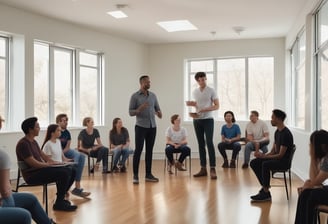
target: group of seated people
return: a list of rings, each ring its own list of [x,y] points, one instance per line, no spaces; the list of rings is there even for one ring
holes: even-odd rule
[[[21,127],[25,135],[22,139],[19,140],[16,146],[16,153],[19,167],[23,177],[27,184],[45,184],[55,182],[57,189],[57,196],[53,208],[54,210],[69,211],[73,211],[77,209],[77,205],[72,205],[69,199],[70,193],[84,198],[89,196],[91,193],[83,190],[81,186],[81,181],[85,160],[85,153],[96,158],[96,163],[90,172],[96,172],[99,168],[101,160],[102,162],[102,173],[106,174],[111,172],[108,166],[108,159],[109,149],[102,144],[98,130],[94,128],[94,120],[90,117],[84,118],[83,124],[86,128],[79,133],[78,140],[78,150],[71,149],[71,135],[67,128],[68,118],[66,114],[59,114],[56,118],[56,124],[50,124],[47,129],[44,141],[41,149],[34,137],[39,136],[40,127],[37,117],[32,117],[28,118],[23,121]],[[126,171],[125,163],[130,153],[129,144],[129,135],[127,129],[122,126],[122,122],[120,118],[113,119],[113,129],[109,132],[110,148],[113,152],[114,160],[113,171],[117,171],[119,163],[121,173]],[[73,190],[69,190],[75,181],[75,186]]]
[[[74,211],[78,208],[68,200],[70,187],[75,183],[75,187],[70,193],[82,197],[87,197],[91,194],[81,188],[81,179],[86,153],[98,159],[93,171],[99,169],[100,162],[103,161],[103,173],[108,173],[108,154],[109,148],[103,147],[98,130],[93,127],[94,123],[92,118],[88,117],[83,120],[83,125],[87,127],[81,131],[78,138],[79,145],[78,150],[70,149],[71,136],[67,128],[67,115],[61,114],[56,117],[57,124],[48,125],[46,136],[41,149],[35,139],[41,129],[36,117],[28,118],[22,122],[21,128],[26,135],[17,143],[16,154],[23,177],[28,184],[42,184],[56,182],[57,196],[53,206],[53,210]],[[254,152],[255,157],[250,164],[261,186],[259,193],[250,197],[252,202],[263,201],[271,201],[270,186],[270,170],[288,167],[288,159],[294,146],[293,135],[284,124],[286,116],[285,112],[276,109],[272,111],[271,124],[277,128],[274,134],[274,141],[270,153],[266,148],[269,142],[268,128],[259,120],[257,111],[251,111],[250,122],[246,128],[248,149]],[[328,177],[328,132],[324,130],[312,132],[310,139],[310,177],[299,190],[299,196],[296,214],[295,223],[316,223],[316,207],[321,204],[328,205],[328,188],[322,184]],[[12,214],[17,222],[9,221],[5,223],[30,223],[32,217],[36,223],[55,223],[44,211],[38,201],[33,195],[25,193],[12,193],[9,178],[10,163],[8,157],[4,151],[0,150],[0,207],[0,220],[7,220],[9,216],[4,214]],[[183,163],[186,157],[190,155],[190,148],[187,144],[187,133],[185,128],[181,127],[181,120],[179,115],[175,114],[171,118],[172,125],[166,129],[166,146],[165,151],[168,161],[168,172],[172,174],[171,168],[175,166],[178,170],[184,171]],[[235,118],[232,111],[228,111],[223,114],[226,122],[221,131],[222,139],[218,146],[220,152],[224,159],[223,167],[234,168],[236,157],[240,149],[239,141],[241,135],[239,126],[235,124]],[[114,153],[114,171],[126,172],[125,164],[129,154],[129,133],[123,126],[121,118],[115,118],[109,135],[110,143],[110,148]],[[233,149],[232,158],[229,165],[225,149]],[[180,153],[178,160],[174,162],[173,153]],[[243,168],[248,168],[249,156],[245,161]],[[0,116],[0,129],[3,120]]]
[[[264,154],[268,152],[269,136],[269,131],[268,127],[265,122],[259,119],[259,113],[253,109],[250,114],[250,122],[246,125],[245,134],[245,139],[241,139],[241,133],[239,125],[234,122],[236,122],[234,113],[231,111],[226,111],[224,114],[224,118],[226,123],[221,128],[221,141],[218,145],[218,149],[224,160],[222,167],[225,168],[236,168],[236,159],[238,154],[241,149],[241,142],[245,142],[244,161],[242,168],[247,169],[249,165],[251,152],[254,151],[254,156],[264,153]],[[226,150],[232,150],[232,157],[230,163],[230,165],[227,157]]]

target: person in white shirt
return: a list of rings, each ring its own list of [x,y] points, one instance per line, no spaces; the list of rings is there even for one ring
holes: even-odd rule
[[[269,130],[267,124],[263,121],[259,119],[259,114],[257,111],[253,110],[252,112],[251,110],[250,121],[246,127],[246,138],[247,144],[245,145],[244,158],[244,163],[242,166],[243,170],[244,169],[248,168],[251,152],[254,151],[254,156],[260,154],[260,149],[264,154],[268,152],[268,148],[267,147],[270,141],[269,136]]]
[[[50,124],[47,129],[47,131],[45,139],[43,144],[41,148],[44,152],[47,155],[53,160],[57,162],[72,162],[75,160],[66,158],[62,150],[61,142],[59,138],[61,134],[61,129],[58,124]],[[76,196],[85,197],[89,196],[92,193],[83,191],[83,189],[74,188],[71,192]],[[75,174],[77,170],[77,168],[76,164],[75,166],[74,164],[72,169]],[[65,194],[68,196],[68,193]]]
[[[217,94],[213,88],[207,86],[206,80],[207,80],[205,72],[197,72],[195,75],[195,79],[199,87],[193,91],[193,95],[194,101],[187,101],[185,105],[196,108],[196,113],[190,113],[189,115],[193,118],[193,122],[194,128],[198,143],[200,163],[201,168],[199,172],[192,176],[197,177],[207,176],[207,168],[206,149],[205,144],[207,148],[209,158],[210,172],[211,179],[217,179],[216,170],[216,161],[215,150],[213,141],[214,125],[214,119],[212,113],[212,111],[219,109],[219,100]]]
[[[168,172],[169,174],[173,174],[172,169],[171,171],[172,166],[175,166],[178,170],[183,171],[187,170],[183,167],[183,163],[186,157],[191,155],[190,154],[190,149],[187,145],[187,132],[185,128],[180,126],[181,120],[179,115],[177,114],[173,114],[175,115],[171,116],[171,120],[172,126],[168,127],[165,133],[166,139],[166,146],[165,151],[168,161]],[[174,161],[173,157],[173,153],[180,153],[180,155],[177,161]]]

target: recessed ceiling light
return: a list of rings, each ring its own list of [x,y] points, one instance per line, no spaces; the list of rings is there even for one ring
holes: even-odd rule
[[[197,27],[196,27],[191,23],[187,20],[177,20],[173,21],[168,21],[158,22],[156,23],[168,32],[186,31],[193,30],[197,30]]]
[[[117,11],[111,11],[106,13],[117,19],[119,19],[128,17],[124,12],[120,10],[115,10]]]

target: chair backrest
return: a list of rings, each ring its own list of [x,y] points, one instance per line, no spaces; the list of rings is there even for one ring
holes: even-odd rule
[[[292,162],[296,149],[296,145],[294,144],[291,150],[288,160],[288,169],[290,169],[292,164]]]

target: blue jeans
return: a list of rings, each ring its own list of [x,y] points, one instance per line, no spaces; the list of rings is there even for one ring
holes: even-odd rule
[[[0,219],[1,223],[12,224],[18,223],[21,224],[31,224],[31,216],[37,224],[46,224],[51,223],[51,221],[40,204],[37,198],[33,194],[25,193],[13,193],[12,196],[15,202],[15,207],[0,207]]]
[[[206,167],[206,162],[207,164],[206,157],[206,153],[205,144],[207,145],[209,157],[210,167],[216,167],[216,163],[215,150],[213,142],[214,123],[214,119],[210,118],[211,119],[194,119],[193,122],[194,128],[196,135],[198,143],[199,152],[200,162],[201,167]]]
[[[70,158],[68,159],[73,159],[77,164],[77,169],[75,179],[75,181],[81,181],[81,179],[85,162],[85,156],[81,153],[75,150],[71,149],[68,150],[68,151],[64,153],[65,157]]]
[[[255,151],[255,146],[252,142],[248,142],[245,146],[244,157],[244,164],[248,164],[250,160],[250,156],[252,151]],[[263,153],[267,153],[268,151],[267,144],[268,146],[269,142],[265,142],[260,144],[260,149]]]
[[[130,153],[130,149],[129,148],[125,148],[121,149],[116,148],[112,150],[113,152],[113,168],[115,168],[119,162],[120,165],[121,163],[123,167],[124,165],[125,167],[126,161],[128,158]],[[121,157],[121,161],[120,159]]]
[[[172,165],[173,163],[173,153],[181,153],[178,160],[180,163],[184,163],[183,162],[187,156],[190,156],[190,148],[186,145],[182,145],[181,147],[177,148],[176,148],[173,146],[168,144],[165,149],[166,155],[168,159],[168,160]]]

